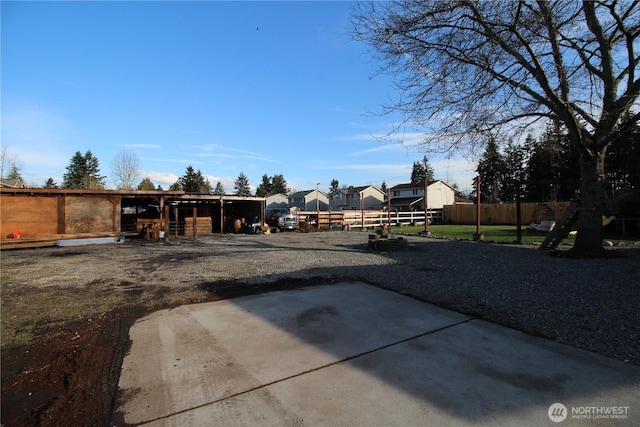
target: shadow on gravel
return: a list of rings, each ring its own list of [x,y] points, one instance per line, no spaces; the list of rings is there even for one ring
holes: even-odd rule
[[[455,241],[432,243],[428,241],[413,242],[406,250],[375,254],[393,259],[396,263],[377,266],[352,266],[348,269],[324,268],[320,274],[309,279],[288,278],[269,283],[251,285],[233,282],[201,284],[202,288],[227,298],[348,281],[361,281],[487,321],[631,363],[627,365],[567,349],[539,344],[551,356],[576,369],[556,372],[542,360],[532,361],[526,348],[531,343],[513,331],[512,359],[523,364],[530,364],[533,370],[526,375],[508,366],[478,366],[472,375],[477,375],[492,388],[491,393],[503,394],[505,405],[501,408],[493,405],[490,413],[480,413],[451,405],[459,397],[442,390],[433,392],[430,397],[393,374],[387,375],[382,371],[375,371],[387,384],[421,399],[427,398],[454,417],[470,422],[495,418],[532,405],[546,408],[556,400],[584,402],[585,407],[601,397],[628,389],[632,395],[639,396],[640,368],[631,364],[640,365],[640,312],[636,309],[640,296],[640,248],[617,249],[606,258],[592,259],[577,259],[527,248],[481,243]],[[446,357],[425,354],[425,363],[434,369],[433,377],[424,379],[431,382],[435,377],[445,381],[448,375],[439,373],[438,364],[457,370],[451,364],[460,363],[460,368],[468,372],[470,366],[475,366],[477,355],[457,353]],[[480,399],[484,391],[475,389],[474,379],[459,378],[460,385],[465,386],[472,399]],[[236,303],[251,316],[257,316],[273,324],[270,311],[254,311],[240,299]],[[536,402],[512,396],[511,387],[529,391]],[[337,244],[346,251],[368,251],[366,245]],[[589,366],[611,374],[589,379]],[[333,324],[331,318],[323,318],[324,326],[340,328],[340,323]],[[324,352],[332,352],[331,348],[309,341]],[[475,351],[495,351],[480,345]],[[305,340],[306,335],[301,333],[297,338]],[[473,352],[474,344],[470,343],[469,352]],[[552,400],[539,402],[544,397]]]

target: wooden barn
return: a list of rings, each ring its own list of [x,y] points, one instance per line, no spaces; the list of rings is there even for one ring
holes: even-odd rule
[[[181,191],[145,191],[0,188],[0,236],[3,248],[53,245],[60,240],[114,236],[136,236],[153,239],[162,236],[168,239],[182,236],[191,237],[241,231],[247,224],[263,223],[265,198],[252,197],[187,194]]]

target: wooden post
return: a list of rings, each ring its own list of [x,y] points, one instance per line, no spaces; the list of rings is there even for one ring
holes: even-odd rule
[[[164,206],[164,225],[165,238],[168,242],[169,238],[169,234],[170,212],[170,207],[167,203]],[[176,227],[177,229],[177,225],[176,223]]]
[[[174,208],[174,212],[175,230],[175,239],[179,238],[178,237],[179,219],[179,209],[177,203],[176,206]]]
[[[518,181],[516,185],[516,214],[517,232],[516,239],[517,243],[522,243],[522,237],[521,214],[521,181]]]
[[[224,203],[223,198],[224,197],[220,196],[220,234],[221,236],[224,232]]]
[[[484,240],[484,236],[482,235],[480,230],[481,214],[481,186],[480,188],[481,182],[479,174],[476,179],[477,179],[477,200],[476,223],[476,232],[473,236],[473,241],[479,241]]]
[[[118,233],[121,231],[119,230],[117,218],[118,220],[118,210],[120,206],[121,197],[113,197],[112,198],[108,198],[108,199],[112,204],[113,207],[112,212],[112,230],[114,233]]]
[[[391,208],[390,197],[391,193],[390,189],[387,189],[387,209],[388,225],[389,229],[391,226]]]
[[[193,228],[192,237],[195,242],[197,235],[196,219],[197,221],[197,204],[193,209],[192,228]]]
[[[479,236],[480,232],[481,212],[481,194],[480,181],[480,177],[478,174],[477,179],[477,213],[476,217],[477,221],[476,228],[476,232]]]
[[[424,229],[425,234],[428,234],[428,202],[427,198],[428,186],[427,180],[425,178],[424,187],[424,195],[423,199],[424,203],[425,218]]]
[[[65,207],[66,203],[66,195],[61,195],[57,197],[57,234],[64,234],[66,231],[66,211]]]

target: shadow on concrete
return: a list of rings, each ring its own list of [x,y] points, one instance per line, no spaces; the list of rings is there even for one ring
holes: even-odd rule
[[[588,348],[576,335],[584,336],[589,341],[606,340],[610,331],[615,331],[612,356],[622,359],[636,354],[640,324],[636,301],[640,300],[638,290],[638,248],[629,248],[627,260],[581,260],[552,258],[542,252],[506,246],[452,241],[415,243],[408,251],[383,254],[397,261],[393,265],[353,267],[347,272],[339,268],[326,268],[307,279],[293,278],[243,286],[237,281],[202,283],[203,288],[222,295],[250,316],[258,318],[329,355],[338,363],[344,362],[415,398],[429,402],[450,415],[468,422],[484,422],[510,414],[531,410],[541,414],[540,422],[551,422],[545,413],[550,404],[558,401],[579,406],[630,406],[636,409],[640,401],[640,367],[534,337],[539,336]],[[359,280],[466,314],[449,324],[413,331],[404,336],[382,342],[379,347],[363,344],[355,354],[346,354],[338,332],[354,327],[346,338],[351,349],[355,337],[376,334],[382,324],[396,325],[399,316],[387,313],[385,318],[377,311],[358,310],[361,316],[353,327],[353,312],[328,302],[309,307],[292,297],[299,289],[347,280]],[[254,297],[238,297],[273,291],[288,291],[274,295],[266,306],[256,305]],[[502,253],[520,250],[520,262],[515,264],[500,263]],[[338,251],[367,251],[364,245],[336,245]],[[278,245],[255,244],[256,250],[278,250]],[[466,268],[451,258],[462,251]],[[528,334],[487,323],[482,319],[518,329]],[[593,276],[594,263],[603,276]],[[354,300],[349,302],[365,307],[367,302]]]
[[[328,292],[324,286],[269,294],[262,304],[256,297],[239,298],[229,301],[250,317],[255,317],[301,342],[329,355],[322,369],[344,363],[377,380],[372,383],[363,380],[362,385],[375,390],[380,380],[385,385],[380,388],[391,387],[464,422],[481,423],[494,420],[497,424],[519,422],[532,416],[538,425],[550,422],[546,412],[551,403],[562,402],[568,406],[624,406],[634,408],[640,401],[640,371],[638,367],[531,336],[466,316],[456,315],[449,319],[437,307],[428,307],[424,312],[412,304],[405,307],[396,294],[379,291],[369,293],[361,289],[356,292],[341,292],[342,284],[335,284],[329,292],[332,296],[320,295]],[[271,367],[290,364],[286,350],[271,349],[276,355],[268,359]],[[343,371],[333,383],[325,378],[322,389],[338,390],[342,382],[353,378]],[[314,365],[309,371],[292,371],[283,379],[265,378],[265,385],[271,386],[317,369]],[[248,353],[258,351],[249,344],[259,339],[246,330]],[[386,300],[382,306],[366,298],[380,298]],[[316,399],[323,399],[323,393],[316,391]],[[296,388],[296,380],[286,387]],[[361,390],[365,395],[372,390]],[[341,296],[350,300],[340,301]]]

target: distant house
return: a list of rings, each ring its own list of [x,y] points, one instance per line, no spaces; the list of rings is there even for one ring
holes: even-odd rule
[[[308,190],[306,191],[299,191],[292,194],[288,197],[288,203],[290,208],[294,208],[305,211],[323,210],[324,211],[328,210],[329,204],[329,199],[327,195],[319,190]]]
[[[424,184],[398,184],[390,189],[390,199],[389,203],[392,210],[405,211],[422,211],[425,209],[424,200]],[[455,192],[453,188],[441,180],[429,183],[427,189],[427,199],[428,209],[443,209],[443,205],[453,205],[455,202]]]
[[[379,189],[374,186],[361,186],[357,187],[351,187],[343,189],[339,189],[331,193],[329,197],[329,208],[332,210],[341,210],[380,209],[385,199],[385,194]]]
[[[14,178],[10,179],[0,179],[0,187],[7,188],[26,188],[26,186],[24,182],[19,178]]]
[[[266,209],[286,209],[289,207],[289,203],[288,196],[280,193],[266,197],[265,205]]]

